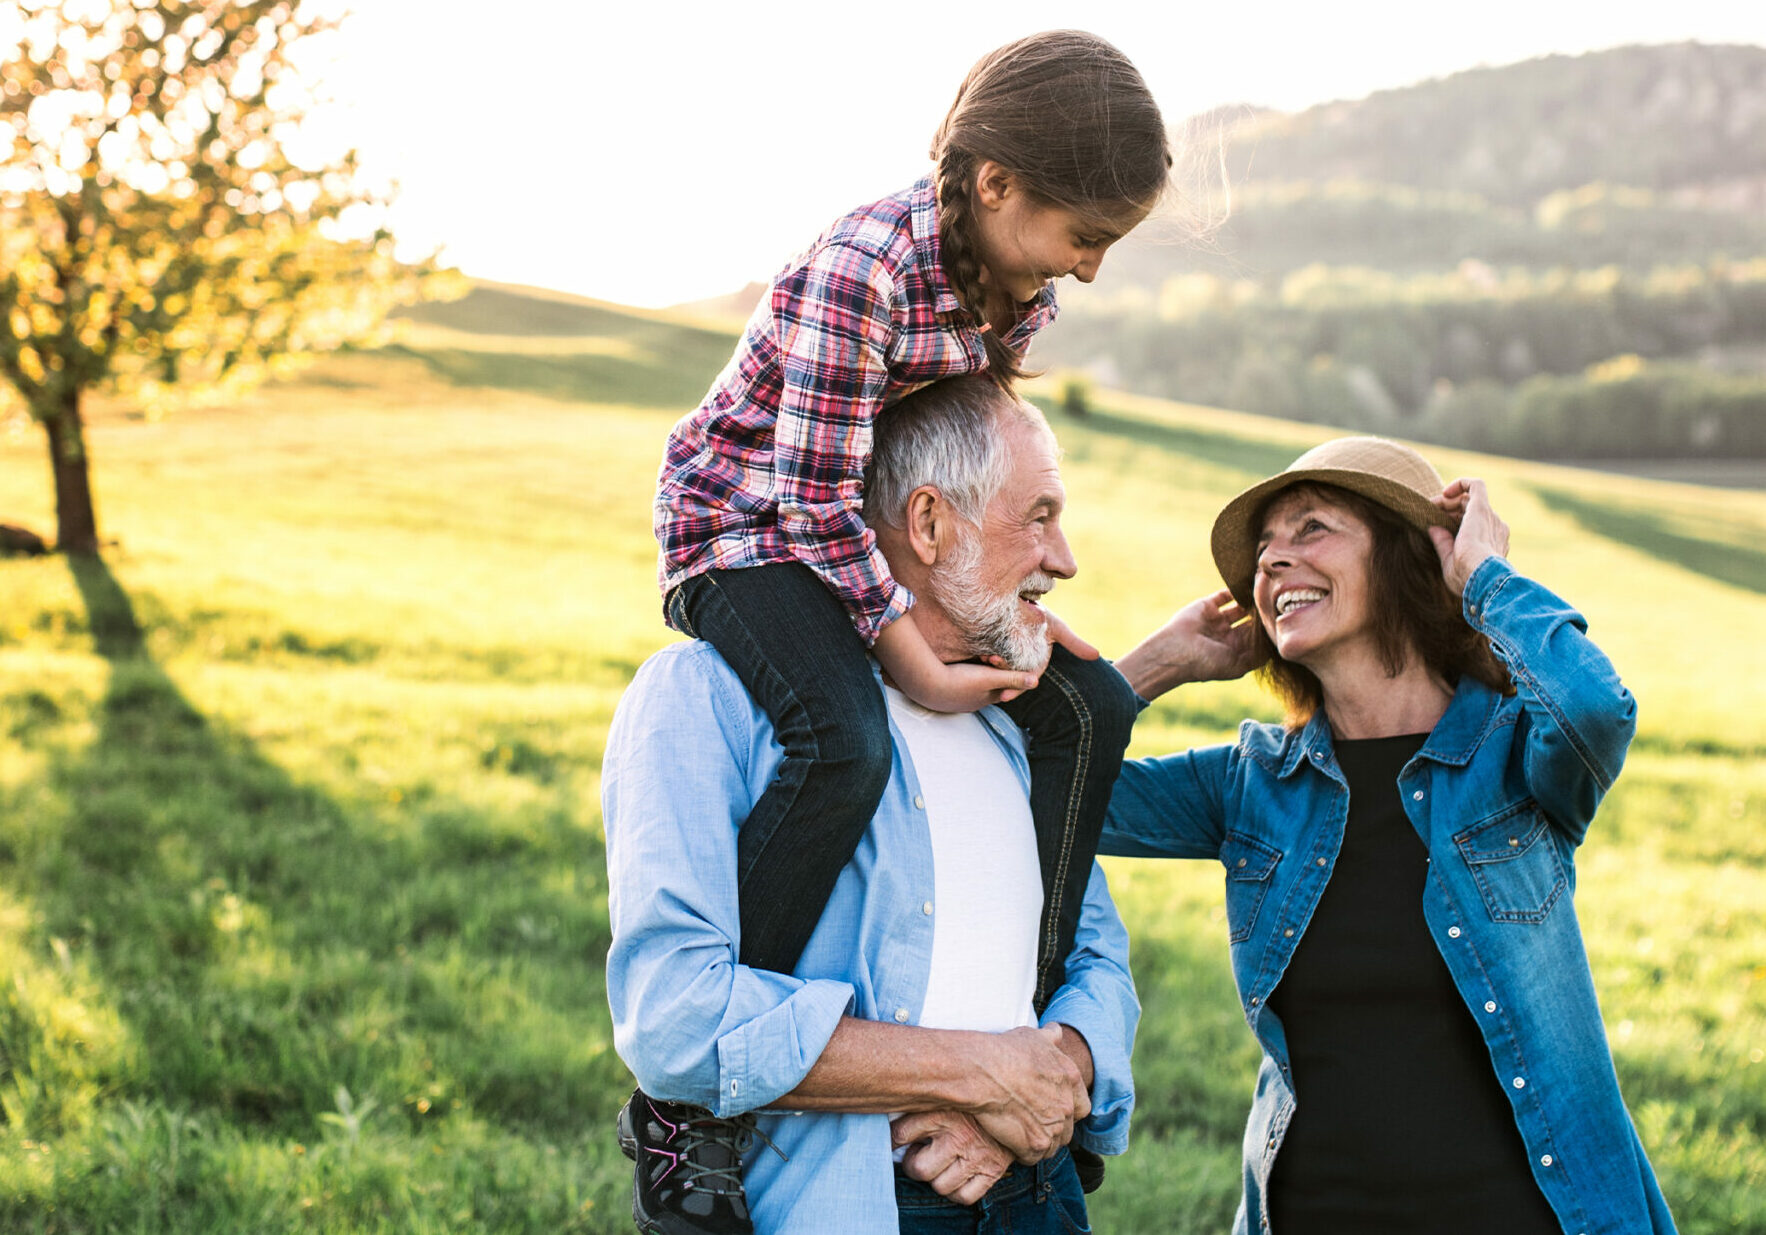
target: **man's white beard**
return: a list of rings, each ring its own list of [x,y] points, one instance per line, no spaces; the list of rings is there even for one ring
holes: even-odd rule
[[[1038,612],[1035,621],[1025,620],[1019,597],[1026,593],[1042,595],[1054,587],[1054,577],[1043,572],[1034,572],[1005,594],[990,594],[981,579],[982,555],[979,536],[964,528],[959,533],[954,552],[930,574],[927,590],[966,639],[967,649],[976,656],[999,656],[1007,668],[1040,673],[1048,661],[1047,619]]]

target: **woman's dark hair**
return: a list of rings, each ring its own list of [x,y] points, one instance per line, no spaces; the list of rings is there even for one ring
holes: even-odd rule
[[[1413,654],[1452,687],[1466,676],[1506,695],[1514,692],[1508,673],[1494,654],[1487,639],[1465,622],[1459,599],[1448,589],[1434,544],[1425,533],[1383,505],[1332,484],[1306,482],[1278,490],[1267,499],[1250,526],[1260,530],[1271,504],[1294,493],[1309,493],[1359,518],[1371,530],[1367,602],[1375,643],[1388,676],[1400,674]],[[1268,656],[1258,674],[1284,704],[1284,723],[1291,731],[1303,727],[1324,702],[1319,678],[1303,666],[1280,658],[1260,619],[1252,624],[1256,650]]]
[[[1125,216],[1153,207],[1165,189],[1173,165],[1163,119],[1139,72],[1119,50],[1103,39],[1083,31],[1061,30],[1028,36],[995,50],[972,67],[933,140],[942,264],[958,300],[979,324],[986,321],[982,266],[974,236],[974,177],[981,164],[990,160],[1009,170],[1034,201],[1071,210],[1089,225],[1116,231]],[[982,334],[994,378],[1005,384],[1021,374],[1020,357],[991,331]]]

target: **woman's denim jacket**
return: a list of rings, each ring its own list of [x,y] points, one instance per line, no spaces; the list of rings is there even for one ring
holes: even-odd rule
[[[1464,617],[1489,638],[1518,690],[1509,698],[1467,679],[1398,781],[1404,807],[1431,855],[1423,903],[1427,925],[1488,1046],[1497,1083],[1510,1100],[1536,1179],[1567,1234],[1614,1235],[1674,1231],[1672,1220],[1620,1094],[1573,905],[1575,853],[1605,791],[1617,776],[1635,728],[1635,703],[1604,655],[1587,639],[1582,617],[1547,590],[1494,557],[1475,569],[1464,592]],[[1266,1004],[1311,919],[1338,856],[1348,812],[1348,792],[1322,711],[1299,732],[1246,721],[1237,744],[1126,763],[1113,797],[1101,852],[1134,856],[1216,857],[1224,864],[1232,965],[1247,1019],[1264,1052],[1244,1142],[1243,1196],[1234,1232],[1269,1231],[1265,1189],[1296,1104],[1284,1028]]]

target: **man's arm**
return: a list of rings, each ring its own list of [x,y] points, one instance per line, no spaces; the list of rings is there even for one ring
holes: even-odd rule
[[[659,1098],[707,1107],[724,1116],[767,1105],[799,1083],[852,1004],[855,990],[848,982],[805,979],[739,965],[733,940],[739,938],[736,843],[738,827],[766,782],[775,753],[768,740],[770,725],[727,666],[707,644],[673,644],[646,662],[622,698],[610,731],[602,773],[612,936],[605,973],[616,1048],[645,1091]]]
[[[793,1109],[870,1113],[917,1112],[945,1109],[971,1115],[977,1125],[1022,1162],[1041,1161],[1070,1140],[1076,1123],[1089,1113],[1089,1051],[1084,1069],[1076,1063],[1059,1027],[990,1033],[899,1026],[847,1017],[842,1021],[802,1083],[778,1104]]]

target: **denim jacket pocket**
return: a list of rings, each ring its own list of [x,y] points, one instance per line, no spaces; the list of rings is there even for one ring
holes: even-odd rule
[[[1492,921],[1535,924],[1544,921],[1567,886],[1567,878],[1547,822],[1534,800],[1528,799],[1512,805],[1456,834],[1453,839],[1479,890]]]
[[[1280,851],[1240,832],[1228,832],[1220,851],[1220,858],[1226,870],[1226,908],[1232,943],[1243,942],[1251,933],[1261,904],[1269,888],[1273,873],[1282,856]]]

